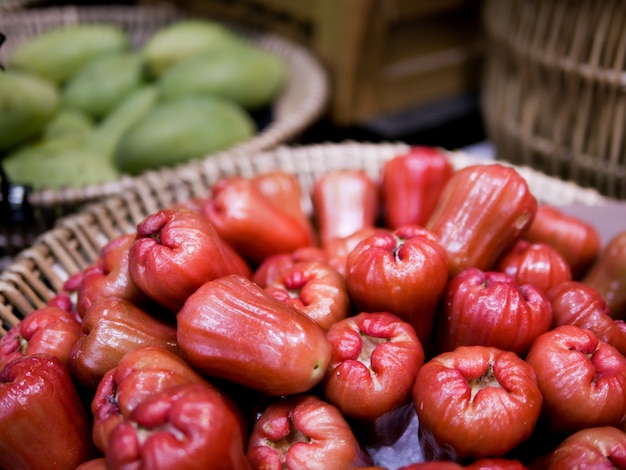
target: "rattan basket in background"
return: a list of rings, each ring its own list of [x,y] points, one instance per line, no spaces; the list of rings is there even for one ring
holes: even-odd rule
[[[32,311],[45,305],[47,301],[62,289],[64,283],[69,277],[90,265],[106,242],[124,233],[134,233],[137,224],[147,215],[171,204],[192,198],[209,196],[211,185],[224,176],[236,174],[250,176],[277,169],[295,173],[303,186],[303,206],[311,215],[312,207],[309,194],[313,182],[326,171],[337,168],[363,168],[373,177],[377,178],[384,162],[409,148],[405,143],[368,143],[346,142],[295,146],[280,146],[272,150],[243,156],[226,153],[185,167],[183,172],[164,171],[150,173],[122,194],[86,205],[79,213],[67,216],[58,221],[57,226],[41,235],[33,245],[19,254],[16,258],[0,275],[0,336]],[[532,191],[540,201],[562,204],[580,204],[598,206],[606,203],[607,199],[594,190],[582,188],[572,183],[548,176],[529,168],[513,165],[527,180]],[[449,156],[455,168],[461,168],[471,164],[492,163],[492,159],[482,159],[458,152],[450,152]]]
[[[247,37],[259,46],[283,58],[287,63],[289,72],[286,84],[272,106],[270,121],[252,138],[227,150],[229,155],[234,153],[249,154],[270,149],[293,140],[321,116],[327,105],[329,93],[329,82],[326,71],[318,59],[306,48],[276,34],[247,28],[234,24],[228,24],[238,33]],[[188,16],[186,12],[170,4],[143,6],[128,5],[54,6],[31,5],[27,2],[22,2],[22,7],[0,12],[0,30],[6,37],[6,41],[0,50],[0,64],[5,63],[13,48],[32,37],[50,28],[81,23],[95,22],[117,24],[129,33],[134,46],[139,46],[160,27]],[[29,194],[28,203],[33,219],[26,225],[22,224],[4,225],[0,228],[0,268],[16,253],[30,244],[35,236],[52,227],[58,218],[77,211],[85,204],[110,195],[121,193],[138,184],[145,176],[134,177],[125,176],[111,183],[59,190],[43,190]],[[168,169],[162,176],[169,175],[172,170]],[[214,154],[203,158],[213,158]]]
[[[485,0],[483,18],[489,43],[483,87],[485,127],[489,138],[493,142],[498,158],[533,167],[548,174],[575,181],[582,186],[595,188],[603,194],[620,199],[626,198],[626,2],[607,0],[586,1],[572,0]]]

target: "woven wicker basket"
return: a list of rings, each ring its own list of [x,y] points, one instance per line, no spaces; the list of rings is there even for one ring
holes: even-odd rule
[[[61,219],[55,228],[42,234],[32,246],[22,251],[0,276],[0,337],[10,327],[34,310],[43,306],[48,300],[62,289],[63,284],[69,277],[90,265],[97,257],[102,246],[109,240],[121,234],[134,232],[137,224],[147,215],[168,205],[195,197],[206,197],[212,184],[226,175],[238,174],[250,176],[274,169],[289,171],[297,175],[304,189],[303,207],[311,214],[311,204],[308,194],[313,182],[324,172],[336,168],[363,168],[373,177],[377,177],[384,162],[408,148],[405,143],[364,143],[346,142],[335,144],[330,143],[305,146],[281,146],[275,149],[248,156],[237,156],[226,154],[190,165],[175,175],[166,171],[147,175],[122,194],[86,205],[81,212]],[[528,182],[532,191],[540,201],[563,204],[574,203],[592,206],[603,204],[608,200],[597,192],[546,175],[529,168],[515,166]],[[471,164],[494,161],[475,158],[464,153],[450,152],[450,159],[457,169]]]
[[[326,71],[318,60],[305,48],[278,35],[244,28],[238,25],[230,24],[236,32],[249,38],[257,45],[281,57],[287,62],[289,73],[286,85],[273,104],[270,122],[252,138],[228,150],[228,154],[235,153],[248,154],[270,149],[293,140],[319,118],[326,108],[329,94],[329,83]],[[134,46],[139,46],[157,29],[187,15],[184,11],[167,4],[151,6],[73,6],[25,8],[0,13],[0,30],[6,37],[6,41],[0,50],[0,64],[5,63],[13,48],[32,37],[50,28],[79,23],[96,22],[117,24],[129,33]],[[118,194],[138,184],[145,176],[135,177],[125,176],[112,183],[60,190],[45,190],[30,193],[28,200],[33,211],[35,220],[28,227],[3,227],[0,231],[0,247],[10,255],[23,248],[32,240],[32,236],[51,228],[58,217],[77,211],[82,205],[109,195]],[[205,156],[211,159],[216,154]],[[171,170],[163,174],[169,175]]]
[[[487,0],[484,5],[483,16],[489,42],[489,48],[483,85],[485,127],[499,158],[538,169],[548,174],[575,181],[581,186],[592,187],[606,195],[621,199],[626,199],[626,4],[620,1],[537,0]]]

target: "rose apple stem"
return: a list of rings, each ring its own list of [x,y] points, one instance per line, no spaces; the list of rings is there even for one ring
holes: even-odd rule
[[[293,417],[290,413],[289,419],[290,423],[290,429],[288,435],[277,441],[267,441],[267,445],[274,448],[279,454],[281,463],[285,464],[287,453],[292,445],[298,442],[302,442],[307,443],[312,442],[310,438],[299,430],[295,425],[293,421]]]
[[[375,371],[371,368],[371,357],[374,350],[378,345],[389,341],[389,338],[383,338],[370,336],[361,332],[359,332],[362,341],[362,345],[358,361],[364,364],[369,370],[371,374],[375,375]]]
[[[470,403],[473,403],[476,395],[483,389],[491,387],[498,388],[503,388],[495,376],[493,369],[493,365],[490,361],[487,366],[487,368],[481,376],[477,378],[468,379],[468,384],[471,388],[471,392]]]

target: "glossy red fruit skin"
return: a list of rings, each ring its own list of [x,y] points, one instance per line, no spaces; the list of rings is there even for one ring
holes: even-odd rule
[[[73,348],[81,333],[81,325],[75,314],[54,305],[48,305],[32,312],[19,323],[10,328],[6,335],[0,338],[0,370],[13,359],[34,354],[47,354],[55,356],[67,365]]]
[[[388,228],[393,229],[403,225],[426,225],[436,206],[443,189],[453,174],[454,168],[446,152],[439,148],[426,146],[413,146],[408,152],[398,155],[385,163],[381,171],[380,186],[384,225]]]
[[[345,237],[335,238],[327,242],[322,249],[327,258],[327,262],[340,273],[345,276],[347,259],[351,251],[363,240],[376,233],[380,227],[368,226],[358,230],[351,235]]]
[[[455,462],[442,460],[438,461],[425,462],[421,462],[402,467],[397,470],[528,470],[528,467],[518,460],[503,458],[485,458],[483,459],[478,459],[466,465],[462,465]]]
[[[81,335],[73,346],[68,364],[70,370],[77,381],[90,389],[95,390],[106,372],[115,367],[119,361],[127,352],[146,346],[159,346],[178,353],[178,345],[176,339],[176,325],[172,322],[147,312],[124,300],[113,298],[105,298],[92,305],[86,313],[81,325]]]
[[[317,177],[311,189],[310,195],[313,208],[314,220],[319,236],[319,242],[323,248],[333,239],[348,237],[363,228],[375,226],[378,218],[379,202],[379,189],[377,183],[364,170],[345,168],[326,172]]]
[[[149,215],[137,225],[136,238],[130,249],[129,270],[132,278],[139,288],[160,305],[174,314],[178,312],[189,295],[205,282],[227,274],[235,273],[247,276],[251,275],[251,269],[244,260],[240,257],[222,240],[214,227],[203,215],[191,210],[167,210],[163,209]]]
[[[612,318],[626,320],[626,229],[611,238],[583,277],[582,282],[598,291],[606,301],[609,307],[609,314]]]
[[[317,235],[314,230],[312,220],[305,211],[303,206],[304,194],[303,189],[296,174],[281,170],[274,170],[265,172],[255,175],[250,178],[252,183],[257,187],[264,196],[274,202],[275,205],[282,210],[285,210],[302,224],[303,229],[309,232],[313,244],[317,245],[316,239]]]
[[[163,389],[188,383],[199,383],[208,385],[207,380],[198,373],[176,353],[161,347],[147,346],[125,353],[115,367],[104,374],[95,391],[91,404],[91,410],[94,422],[92,432],[94,443],[100,451],[105,452],[108,447],[110,434],[115,426],[130,416],[131,412],[147,397]]]
[[[203,213],[213,226],[221,238],[249,263],[256,266],[269,256],[279,253],[289,253],[299,248],[314,245],[315,241],[310,225],[303,223],[301,217],[296,216],[283,206],[278,206],[275,200],[264,195],[251,179],[243,176],[231,176],[219,180],[211,189],[212,195],[204,206]]]
[[[425,353],[413,327],[396,316],[386,312],[362,313],[344,319],[334,324],[326,333],[332,348],[331,361],[323,383],[324,397],[334,405],[352,422],[358,438],[367,445],[391,445],[405,430],[414,415],[412,404],[412,390],[417,372],[424,362]]]
[[[537,337],[551,328],[553,318],[551,303],[545,294],[534,286],[529,284],[520,286],[509,274],[496,271],[482,271],[477,268],[468,268],[451,279],[447,285],[441,309],[438,337],[440,352],[453,350],[460,345],[468,346],[473,345],[492,346],[500,349],[512,351],[523,358]]]
[[[536,339],[525,360],[534,368],[540,389],[544,398],[542,413],[543,427],[552,433],[563,434],[571,434],[583,428],[609,425],[618,426],[626,416],[626,358],[613,347],[599,340],[591,331],[572,325],[565,325],[554,328]]]
[[[348,423],[337,408],[313,394],[299,394],[282,398],[272,402],[261,412],[253,428],[248,441],[247,456],[254,469],[279,470],[286,468],[354,469],[368,466],[372,464],[371,458],[360,444]]]
[[[448,264],[450,278],[468,267],[476,267],[483,270],[491,270],[498,257],[515,243],[527,230],[534,218],[537,208],[537,200],[531,192],[526,181],[514,168],[497,163],[471,165],[455,171],[445,188],[435,209],[426,226],[430,230],[438,237],[448,252]]]
[[[344,277],[327,263],[316,261],[301,261],[296,263],[288,269],[275,281],[265,287],[265,291],[274,297],[294,307],[315,321],[325,332],[335,323],[347,317],[352,311],[352,303]]]
[[[315,261],[328,263],[328,257],[323,249],[316,246],[298,248],[290,253],[281,253],[270,256],[258,265],[253,271],[251,279],[257,284],[262,287],[266,287],[270,284],[279,280],[283,274],[295,264],[301,261]]]
[[[111,432],[110,441],[105,457],[108,469],[145,468],[157,468],[165,470],[198,470],[210,468],[217,470],[251,470],[250,465],[245,456],[244,445],[245,438],[242,433],[238,417],[222,394],[214,388],[203,384],[189,383],[163,389],[145,398],[130,414],[128,418],[118,424]]]
[[[596,469],[603,469],[626,468],[626,433],[617,428],[610,426],[585,428],[571,435],[561,442],[557,447],[542,458],[532,463],[531,470],[570,470],[575,468]]]
[[[531,243],[526,240],[519,240],[500,257],[494,266],[494,270],[503,272],[513,277],[519,285],[531,284],[540,289],[545,293],[552,287],[563,282],[572,280],[570,266],[557,250],[551,246],[543,243]]]
[[[272,396],[276,396],[306,392],[322,381],[330,360],[330,347],[324,331],[316,322],[297,309],[273,297],[249,279],[236,275],[229,275],[207,282],[191,295],[177,316],[177,337],[182,356],[203,375],[225,379]]]
[[[393,231],[381,229],[360,242],[349,254],[346,263],[346,279],[349,293],[357,310],[367,312],[389,312],[401,318],[414,328],[424,348],[429,349],[434,329],[436,308],[444,292],[448,278],[446,250],[432,233],[423,227],[415,225],[400,227]]]
[[[425,460],[447,459],[461,462],[481,458],[502,457],[531,436],[540,414],[543,398],[538,386],[534,369],[513,352],[482,346],[461,346],[453,351],[443,353],[427,361],[418,372],[413,391],[413,399],[420,425],[420,439]]]
[[[106,297],[115,297],[123,299],[141,307],[149,305],[150,299],[136,284],[131,277],[129,269],[129,259],[130,249],[137,236],[133,233],[119,236],[111,240],[102,248],[98,259],[82,272],[80,282],[76,292],[76,309],[80,317],[84,316],[89,307],[99,300]]]
[[[553,308],[553,327],[570,324],[591,330],[601,341],[608,342],[626,356],[626,325],[623,320],[616,320],[611,317],[608,305],[599,292],[591,287],[579,281],[572,281],[562,283],[550,289],[547,294]]]
[[[91,440],[90,429],[90,421],[87,411],[84,407],[67,367],[57,357],[46,354],[35,354],[13,360],[0,371],[0,467],[13,470],[48,469],[52,470],[74,468],[84,461],[96,457],[96,452]]]
[[[583,220],[573,215],[567,214],[556,207],[546,204],[539,204],[534,220],[524,235],[524,239],[534,243],[545,243],[554,247],[564,258],[569,264],[573,280],[579,280],[589,268],[601,251],[601,238],[597,228]]]

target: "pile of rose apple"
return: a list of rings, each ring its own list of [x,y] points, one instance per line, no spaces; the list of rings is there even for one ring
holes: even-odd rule
[[[416,147],[385,162],[375,179],[361,169],[329,170],[317,176],[307,195],[295,175],[276,170],[250,177],[226,176],[212,186],[210,194],[153,212],[137,225],[136,232],[110,239],[90,266],[70,278],[48,305],[32,312],[0,340],[0,468],[127,468],[342,469],[375,466],[370,450],[393,445],[417,415],[420,424],[412,442],[426,461],[446,461],[454,468],[566,468],[570,461],[602,460],[623,469],[626,464],[626,325],[626,230],[603,248],[596,228],[537,200],[516,168],[492,162],[454,169],[445,152],[435,148]],[[312,213],[304,211],[303,196],[310,197]],[[404,468],[421,468],[416,461]]]

